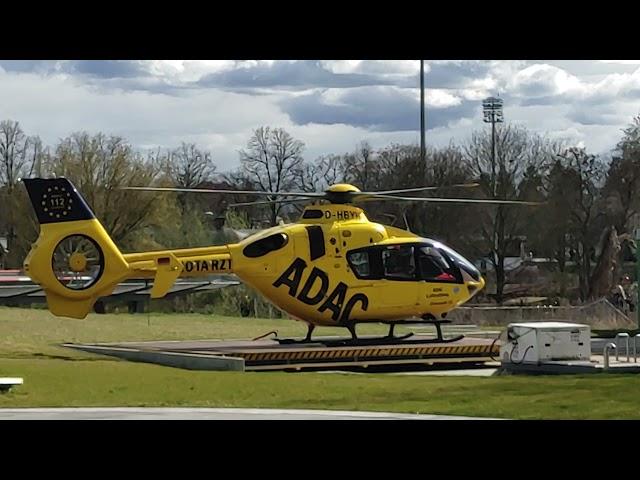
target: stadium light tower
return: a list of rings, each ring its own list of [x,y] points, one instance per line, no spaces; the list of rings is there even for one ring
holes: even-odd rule
[[[495,199],[496,193],[495,162],[495,123],[503,123],[504,120],[503,115],[503,100],[496,97],[488,97],[482,101],[483,106],[484,120],[485,123],[491,123],[492,127],[492,154],[491,163],[492,175],[491,179],[492,183],[492,194]]]

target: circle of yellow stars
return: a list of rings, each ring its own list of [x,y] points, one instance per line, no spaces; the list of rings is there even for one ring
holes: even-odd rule
[[[43,194],[41,204],[44,208],[44,212],[48,214],[50,218],[60,218],[68,215],[68,214],[72,209],[72,205],[73,201],[69,192],[63,187],[53,186],[55,187],[49,187],[46,194]],[[66,199],[67,203],[65,210],[60,213],[56,213],[49,210],[46,206],[46,200],[48,197],[48,195],[66,195]],[[65,197],[61,197],[64,199]]]

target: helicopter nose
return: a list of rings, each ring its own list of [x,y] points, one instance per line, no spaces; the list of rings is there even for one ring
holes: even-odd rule
[[[485,282],[484,278],[480,275],[479,280],[472,280],[465,282],[467,288],[469,293],[468,299],[473,298],[478,292],[484,288]]]

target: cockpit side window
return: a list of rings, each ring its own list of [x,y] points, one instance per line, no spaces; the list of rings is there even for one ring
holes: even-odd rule
[[[382,249],[382,260],[384,272],[384,278],[392,280],[416,280],[416,268],[414,251],[414,247],[410,245],[394,245],[385,247]]]
[[[273,251],[278,250],[286,245],[288,241],[288,236],[283,233],[278,233],[258,240],[250,244],[244,248],[243,253],[246,257],[253,258],[257,258],[265,255]]]
[[[456,278],[455,271],[445,257],[433,246],[424,246],[419,248],[418,255],[418,261],[420,269],[420,278],[423,280],[435,282],[456,282]]]
[[[350,266],[356,277],[362,279],[378,279],[401,280],[416,280],[416,274],[417,270],[416,265],[415,250],[413,245],[394,245],[390,246],[374,246],[352,251],[347,254],[347,258]]]
[[[347,254],[347,259],[351,269],[356,277],[360,279],[378,279],[382,278],[382,271],[380,253],[380,248],[376,247],[368,247],[350,251]]]
[[[372,267],[369,256],[370,252],[366,250],[361,250],[359,251],[350,252],[347,256],[350,265],[356,277],[365,279],[372,278]]]

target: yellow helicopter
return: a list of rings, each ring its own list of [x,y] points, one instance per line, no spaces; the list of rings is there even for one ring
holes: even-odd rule
[[[365,193],[350,184],[334,184],[324,192],[270,192],[149,187],[125,187],[133,190],[264,195],[267,201],[231,204],[238,205],[309,201],[298,222],[266,229],[235,243],[228,245],[122,254],[68,178],[23,179],[40,225],[40,234],[24,262],[24,271],[45,290],[49,309],[54,315],[81,318],[87,315],[98,298],[109,295],[119,283],[130,278],[153,278],[151,298],[163,297],[179,277],[193,277],[232,273],[293,318],[308,323],[308,333],[303,341],[310,342],[315,326],[342,326],[349,330],[353,341],[357,341],[356,324],[366,322],[384,323],[390,326],[386,340],[405,339],[393,335],[395,324],[431,322],[437,326],[437,341],[444,341],[440,327],[448,312],[469,300],[484,287],[485,282],[474,265],[449,247],[405,230],[369,221],[359,203],[377,200],[428,202],[510,204],[536,204],[532,202],[400,196],[405,193],[432,190],[438,187],[426,187]]]

